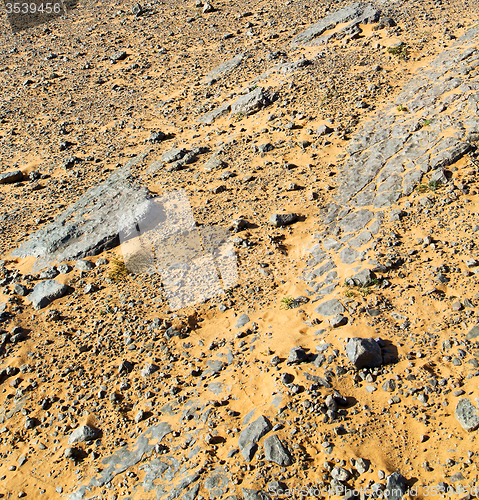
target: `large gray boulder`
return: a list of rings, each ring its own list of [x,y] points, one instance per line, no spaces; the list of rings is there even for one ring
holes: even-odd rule
[[[47,306],[53,301],[66,295],[72,291],[71,288],[54,280],[45,280],[36,284],[32,292],[27,296],[27,300],[31,301],[34,308],[38,310]]]
[[[346,353],[350,361],[356,369],[379,367],[382,364],[383,360],[381,349],[377,342],[372,338],[350,338],[346,345]]]
[[[407,487],[406,483],[406,479],[400,474],[397,471],[387,477],[387,481],[385,495],[386,500],[399,500],[405,495]]]
[[[268,89],[265,89],[261,87],[257,87],[257,88],[246,94],[239,97],[231,106],[231,113],[236,115],[237,114],[249,115],[269,105],[276,100],[277,94]]]
[[[71,434],[69,438],[68,444],[72,444],[80,442],[92,441],[98,437],[100,433],[99,431],[87,425],[83,425],[74,430]]]
[[[477,408],[473,405],[469,399],[463,397],[456,406],[455,413],[456,418],[463,428],[464,429],[469,432],[477,430],[479,427],[479,412]]]

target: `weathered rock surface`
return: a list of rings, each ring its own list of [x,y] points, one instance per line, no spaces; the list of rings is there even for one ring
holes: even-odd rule
[[[456,418],[463,428],[464,429],[469,432],[477,430],[479,427],[479,410],[473,405],[469,399],[464,398],[458,401],[456,406],[455,413]]]
[[[27,296],[27,300],[31,301],[34,308],[38,310],[48,306],[51,302],[68,294],[71,290],[71,288],[54,280],[45,280],[36,284],[31,293]]]

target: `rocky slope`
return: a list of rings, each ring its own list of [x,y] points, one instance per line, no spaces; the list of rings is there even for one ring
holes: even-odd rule
[[[2,155],[0,166],[0,263],[0,498],[171,499],[310,497],[427,497],[442,491],[446,499],[477,495],[478,479],[476,441],[479,420],[477,380],[479,373],[479,253],[477,247],[479,192],[479,12],[473,2],[281,3],[271,1],[198,4],[161,1],[141,5],[81,3],[53,22],[13,34],[8,25],[2,26],[0,136]],[[169,236],[156,262],[129,274],[119,242],[152,225],[151,215],[159,206],[160,234]],[[179,249],[200,259],[203,250],[219,265],[215,242],[222,246],[225,233],[230,233],[229,258],[236,258],[236,283],[199,273],[189,283],[177,261]],[[185,300],[176,303],[178,282]]]

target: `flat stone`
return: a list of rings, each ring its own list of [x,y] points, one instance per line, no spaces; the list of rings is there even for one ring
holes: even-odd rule
[[[456,418],[463,428],[464,429],[469,432],[477,430],[479,427],[479,412],[477,408],[473,405],[469,399],[464,398],[458,401],[456,406],[455,413]]]
[[[345,312],[344,306],[336,299],[332,299],[318,305],[315,310],[319,315],[324,316],[333,316]]]
[[[381,349],[376,341],[372,338],[351,338],[346,345],[346,355],[356,369],[379,367],[382,364],[383,360]]]
[[[12,183],[20,181],[23,177],[23,173],[19,170],[16,171],[0,173],[0,184],[5,184]]]
[[[94,269],[96,267],[95,266],[91,261],[85,260],[78,260],[75,264],[75,269],[86,272]]]
[[[303,45],[311,44],[326,31],[331,29],[338,24],[350,22],[351,25],[371,23],[379,20],[381,11],[374,8],[365,3],[356,2],[327,16],[311,26],[307,29],[294,37],[291,43],[292,48]]]
[[[221,77],[226,75],[230,73],[240,65],[244,58],[244,54],[240,53],[231,59],[225,61],[219,65],[209,72],[205,78],[205,82],[210,83],[217,80]]]
[[[211,124],[217,119],[229,113],[231,109],[231,104],[225,104],[204,114],[197,118],[198,122],[206,124]]]
[[[218,158],[213,156],[213,157],[208,160],[203,167],[206,172],[211,172],[217,170],[223,169],[227,166],[225,162]]]
[[[264,416],[260,416],[260,417],[247,426],[241,433],[239,437],[238,444],[241,449],[245,447],[248,443],[256,443],[266,434],[271,430],[271,425],[268,419]]]
[[[275,463],[280,466],[288,466],[292,464],[292,461],[288,451],[280,440],[276,435],[272,435],[265,439],[264,443],[265,457],[266,460]]]
[[[342,219],[338,224],[344,233],[359,232],[373,219],[374,215],[372,212],[366,209],[362,209],[357,211],[352,212]]]
[[[45,280],[36,284],[32,292],[27,296],[27,300],[31,301],[34,308],[38,310],[48,306],[51,302],[64,296],[71,292],[71,288],[54,280]]]
[[[250,319],[246,313],[243,313],[238,317],[236,325],[236,328],[241,328],[247,324],[250,320]]]
[[[469,340],[476,339],[478,336],[479,338],[479,328],[478,326],[474,326],[468,333],[465,337]]]

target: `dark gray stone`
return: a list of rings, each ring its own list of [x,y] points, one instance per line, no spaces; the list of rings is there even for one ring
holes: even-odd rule
[[[399,500],[405,495],[407,488],[406,483],[406,479],[396,471],[387,477],[385,496],[386,500]]]
[[[376,341],[372,338],[351,338],[346,345],[346,353],[350,361],[356,369],[377,367],[382,364],[383,360],[381,349]]]
[[[244,459],[249,462],[252,460],[256,452],[258,447],[256,443],[247,443],[245,447],[241,449],[241,453]]]
[[[271,430],[271,425],[268,419],[264,416],[260,416],[260,417],[247,426],[241,433],[239,437],[238,444],[241,449],[245,447],[248,443],[256,443],[266,434]]]
[[[465,430],[469,432],[477,430],[479,427],[479,412],[477,408],[473,405],[469,399],[463,398],[458,403],[456,406],[455,413],[456,418],[461,425]]]
[[[307,360],[307,354],[302,347],[295,347],[290,350],[288,357],[288,363],[293,364],[301,363],[302,362]]]
[[[36,284],[32,292],[28,295],[27,300],[31,301],[34,308],[38,310],[47,306],[53,301],[66,295],[72,291],[71,288],[54,280],[46,280]]]
[[[292,223],[296,222],[298,218],[297,214],[293,213],[289,213],[287,214],[274,214],[270,217],[269,222],[272,225],[276,227],[281,227],[292,224]]]
[[[124,60],[127,56],[127,55],[126,51],[117,51],[110,56],[110,60],[113,62],[119,61],[120,60]]]
[[[16,171],[0,173],[0,184],[5,184],[12,183],[20,181],[23,177],[23,173],[19,170]]]
[[[14,287],[14,293],[20,296],[24,296],[28,295],[29,291],[29,290],[26,286],[19,284],[15,284]]]
[[[271,462],[275,463],[280,466],[288,466],[292,464],[292,461],[288,451],[284,446],[280,440],[276,435],[272,435],[265,439],[264,444],[265,455],[265,459]]]

